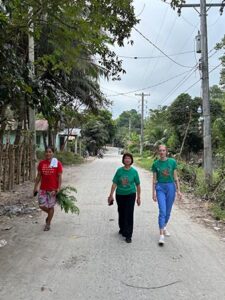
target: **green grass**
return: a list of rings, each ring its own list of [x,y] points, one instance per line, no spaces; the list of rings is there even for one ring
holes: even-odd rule
[[[211,208],[211,209],[213,216],[216,220],[220,220],[225,221],[225,210],[222,209],[219,205],[219,204],[214,203]]]
[[[149,171],[151,170],[151,165],[152,167],[153,161],[154,161],[152,157],[142,157],[144,158],[139,157],[135,157],[134,160],[135,164]]]
[[[67,151],[63,152],[55,152],[54,157],[55,157],[64,165],[69,165],[80,164],[84,162],[84,159],[80,156],[71,152],[66,152]],[[37,151],[37,160],[44,159],[45,155],[44,156],[44,151]]]

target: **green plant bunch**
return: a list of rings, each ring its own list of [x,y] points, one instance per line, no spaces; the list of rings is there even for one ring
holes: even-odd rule
[[[70,192],[76,192],[78,191],[74,188],[70,186],[65,186],[67,187],[62,188],[56,196],[56,200],[59,205],[60,205],[61,209],[65,211],[65,213],[68,213],[69,211],[72,213],[79,214],[80,210],[79,209],[75,204],[75,203],[77,200],[74,195],[70,195]]]

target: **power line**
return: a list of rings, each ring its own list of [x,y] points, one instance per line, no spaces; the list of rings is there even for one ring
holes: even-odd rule
[[[123,93],[119,93],[111,95],[108,95],[108,97],[121,96],[126,95],[128,94],[137,92],[152,88],[156,87],[168,82],[185,74],[190,72],[191,71],[187,71],[183,72],[166,80],[163,81],[147,87],[135,90],[130,91]]]
[[[140,34],[138,35],[140,35],[146,40],[154,47],[166,57],[173,62],[178,65],[182,67],[188,68],[192,69],[190,68],[194,68],[190,66],[186,66],[179,63],[174,60],[162,50],[156,45],[148,38],[144,35],[136,28],[134,26],[134,30]]]
[[[197,67],[194,68],[190,71],[192,72],[188,72],[190,73],[186,75],[181,79],[182,80],[178,82],[176,86],[172,89],[164,100],[162,104],[160,105],[162,105],[167,102],[168,98],[180,87],[182,86],[185,81],[186,83],[186,80],[190,78],[193,73],[197,70]]]
[[[201,79],[201,77],[199,80],[194,83],[188,88],[183,92],[185,93],[198,83]],[[222,63],[219,64],[213,68],[213,69],[208,72],[211,73],[217,69],[218,67],[222,65]]]
[[[160,38],[161,32],[164,25],[165,21],[166,20],[169,9],[169,7],[167,7],[164,13],[164,14],[161,19],[161,25],[159,27],[158,34],[157,32],[157,37],[155,41],[155,44],[157,44]],[[144,72],[142,76],[143,79],[142,79],[144,83],[146,82],[146,78],[149,70],[150,62],[147,64],[146,65],[144,69]],[[154,52],[155,48],[152,48],[151,51],[151,56]],[[154,68],[153,66],[153,69],[151,67],[151,74],[152,72]],[[151,80],[151,76],[150,74],[150,78]]]
[[[122,58],[133,59],[150,59],[161,58],[165,58],[165,55],[153,56],[123,56],[119,55],[118,57]],[[185,51],[183,52],[171,54],[168,55],[170,56],[175,56],[182,55],[190,53],[192,53],[195,51]]]

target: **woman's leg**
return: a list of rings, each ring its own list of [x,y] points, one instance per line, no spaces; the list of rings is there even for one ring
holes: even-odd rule
[[[44,228],[44,231],[46,231],[50,229],[49,216],[49,210],[51,210],[47,207],[43,206],[39,206],[42,211],[46,212],[48,216],[47,216],[46,220],[46,224]]]
[[[124,234],[124,219],[125,203],[122,195],[116,195],[116,200],[118,207],[118,220],[119,230],[121,231],[119,231],[123,236]]]
[[[50,226],[52,218],[53,218],[54,212],[54,207],[52,207],[48,209],[48,216],[46,222],[46,224]]]
[[[170,218],[172,208],[175,198],[176,192],[176,188],[174,183],[168,183],[167,186],[166,203],[166,210],[165,225],[165,227],[168,222]]]
[[[157,199],[159,210],[158,223],[159,225],[160,235],[163,235],[163,230],[165,226],[166,222],[166,194],[163,187],[158,184],[157,187],[156,191],[157,195]]]
[[[125,236],[127,239],[131,239],[132,237],[133,232],[134,208],[135,201],[136,197],[136,193],[128,195],[127,195],[125,200],[124,202],[126,203],[125,212]]]

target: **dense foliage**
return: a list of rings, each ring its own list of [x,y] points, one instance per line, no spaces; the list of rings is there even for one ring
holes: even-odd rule
[[[110,0],[99,1],[95,0],[88,1],[82,0],[75,1],[67,0],[60,1],[56,0],[43,1],[29,0],[6,0],[0,2],[0,91],[0,142],[2,142],[2,137],[5,129],[10,120],[7,113],[10,108],[13,114],[11,118],[19,128],[18,133],[29,128],[29,119],[28,114],[29,108],[33,107],[48,120],[50,133],[55,132],[60,129],[62,118],[62,112],[66,106],[75,111],[80,111],[87,109],[95,112],[101,108],[107,106],[109,102],[102,93],[98,82],[99,76],[115,79],[119,79],[121,73],[125,72],[122,67],[122,62],[112,49],[111,45],[123,46],[125,42],[133,44],[129,39],[132,27],[138,22],[135,16],[132,1]],[[29,43],[34,39],[34,54],[35,60],[33,67],[29,60],[29,54],[32,50]],[[50,142],[54,143],[54,136],[49,136]],[[21,136],[18,136],[17,142],[19,142]]]

